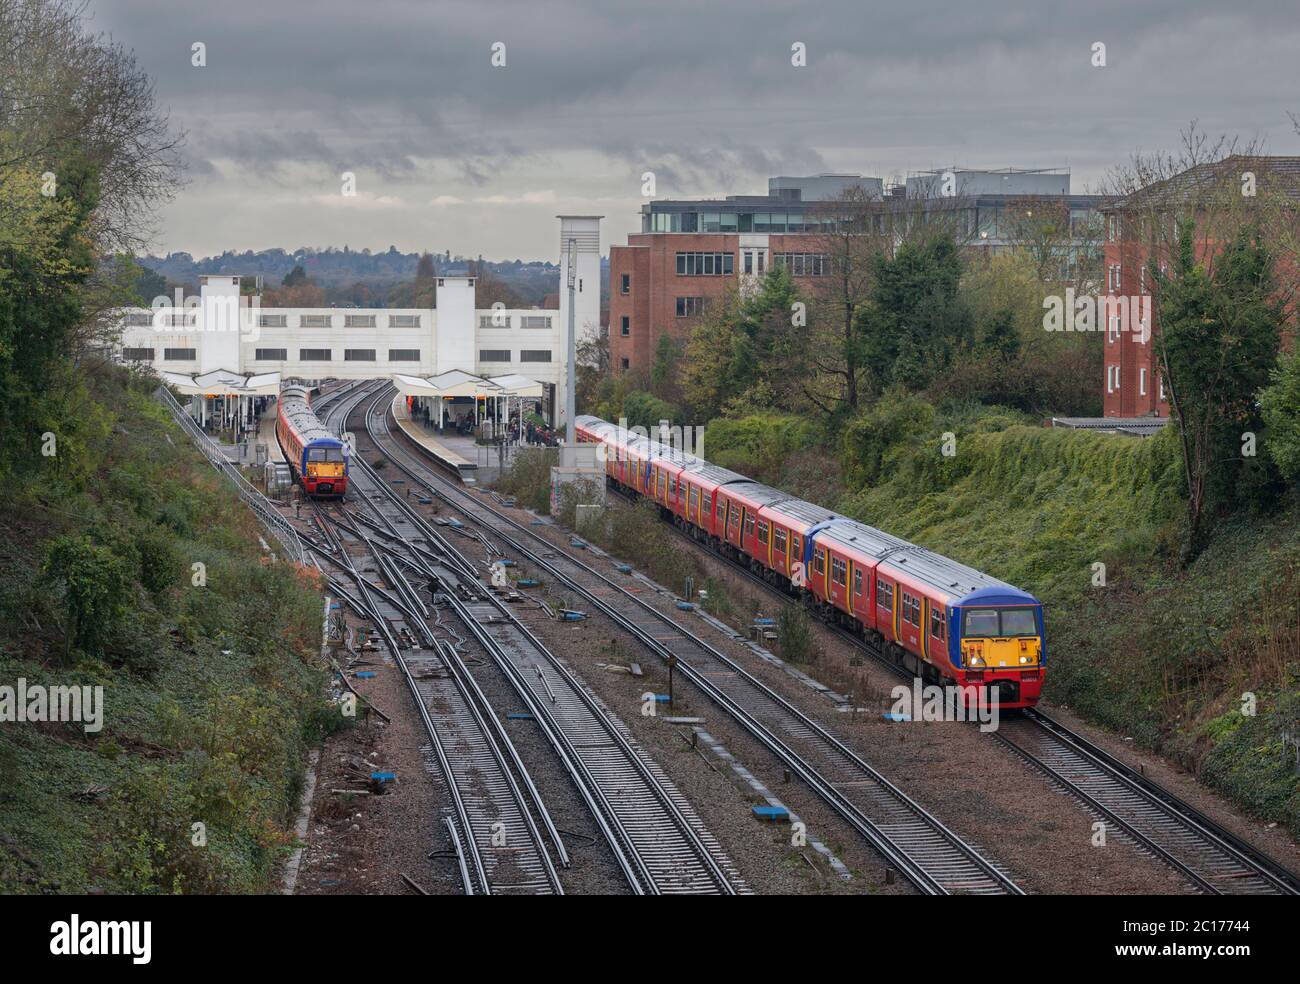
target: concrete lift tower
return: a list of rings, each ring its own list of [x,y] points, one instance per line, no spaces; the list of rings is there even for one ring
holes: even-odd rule
[[[559,215],[561,256],[566,276],[565,288],[560,293],[560,323],[567,326],[567,352],[564,373],[565,443],[570,448],[575,445],[576,379],[576,352],[578,342],[598,338],[600,331],[600,223],[604,216],[588,215]]]

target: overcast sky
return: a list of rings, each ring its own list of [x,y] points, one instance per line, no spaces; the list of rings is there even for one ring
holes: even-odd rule
[[[1075,190],[1093,190],[1109,168],[1136,151],[1171,147],[1192,118],[1206,131],[1264,138],[1271,153],[1300,153],[1287,112],[1299,112],[1300,5],[1294,1],[1102,0],[1055,4],[1041,0],[926,0],[710,3],[667,0],[468,0],[207,0],[91,0],[92,24],[133,49],[177,127],[188,131],[189,184],[161,214],[155,248],[205,255],[231,249],[310,246],[443,251],[499,259],[558,259],[558,213],[604,214],[603,252],[639,227],[642,172],[655,172],[658,198],[763,193],[768,175],[841,171],[884,177],[949,165],[1071,167]],[[206,45],[206,67],[191,66],[193,43]],[[791,65],[793,43],[806,44],[806,67]],[[1106,67],[1091,66],[1095,41],[1106,44]],[[356,196],[341,194],[344,171],[356,173]],[[490,63],[496,42],[505,44],[505,67]]]

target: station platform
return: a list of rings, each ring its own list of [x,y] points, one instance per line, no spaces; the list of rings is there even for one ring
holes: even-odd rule
[[[391,411],[398,426],[403,432],[447,468],[456,472],[465,483],[476,481],[477,463],[465,456],[475,454],[474,439],[458,435],[437,435],[435,430],[428,429],[421,423],[411,419],[404,397],[399,394],[393,401]],[[465,454],[457,453],[456,444],[462,445]]]
[[[267,448],[268,460],[272,462],[282,462],[286,461],[275,432],[278,410],[277,403],[271,402],[263,412],[259,421],[256,440],[259,444],[265,444]]]

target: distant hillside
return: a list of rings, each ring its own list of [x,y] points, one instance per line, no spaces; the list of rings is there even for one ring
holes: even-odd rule
[[[263,277],[266,286],[278,286],[295,265],[301,265],[311,280],[331,293],[331,299],[346,303],[354,285],[365,284],[367,303],[386,304],[392,288],[414,281],[420,254],[416,252],[403,253],[392,247],[383,252],[353,251],[346,247],[319,249],[303,247],[297,250],[228,251],[216,256],[197,258],[184,252],[142,257],[137,261],[172,284],[196,287],[201,273]],[[463,275],[480,264],[488,276],[528,305],[541,304],[546,294],[558,291],[559,266],[555,263],[534,261],[490,261],[450,255],[445,252],[433,256],[437,272],[446,275]]]

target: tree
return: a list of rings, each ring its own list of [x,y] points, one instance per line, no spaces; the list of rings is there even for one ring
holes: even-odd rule
[[[913,390],[923,388],[936,373],[946,368],[959,347],[973,342],[973,325],[969,308],[959,290],[964,264],[957,244],[951,236],[935,235],[902,243],[892,257],[877,257],[869,305],[860,309],[857,316],[862,336],[862,362],[870,371],[878,392],[897,382]]]
[[[860,377],[863,369],[860,306],[866,302],[878,261],[888,248],[883,205],[869,191],[855,184],[845,189],[837,198],[810,212],[820,231],[815,238],[816,247],[829,269],[821,276],[812,278],[811,295],[814,302],[812,342],[802,349],[814,378],[805,382],[804,395],[824,412],[832,413],[840,403],[851,413],[858,408]]]
[[[1216,255],[1212,271],[1196,258],[1197,235],[1190,222],[1182,225],[1175,261],[1167,272],[1152,263],[1151,275],[1156,284],[1158,330],[1154,338],[1173,414],[1178,426],[1188,498],[1186,560],[1194,558],[1204,546],[1204,517],[1212,507],[1227,505],[1244,464],[1249,434],[1259,431],[1256,397],[1277,361],[1283,315],[1277,300],[1270,256],[1258,228],[1243,228]]]
[[[289,288],[297,287],[307,283],[308,279],[305,269],[299,264],[295,264],[293,268],[286,274],[282,280],[282,286]]]
[[[1283,477],[1292,482],[1300,481],[1300,351],[1282,357],[1273,372],[1271,384],[1260,393],[1261,414],[1267,426],[1264,442],[1267,450]]]

